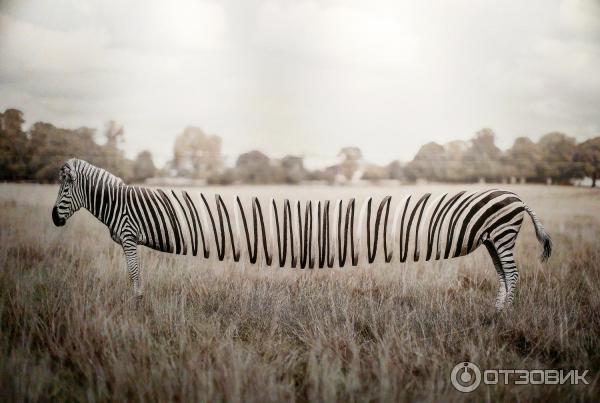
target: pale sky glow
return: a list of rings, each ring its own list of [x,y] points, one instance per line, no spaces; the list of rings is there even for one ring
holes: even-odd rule
[[[369,161],[385,163],[395,159],[410,160],[423,142],[468,139],[480,128],[491,127],[498,135],[497,143],[505,149],[520,134],[535,138],[558,129],[581,140],[600,134],[600,2],[595,0],[473,1],[460,0],[439,2],[363,1],[149,1],[4,0],[0,2],[0,109],[14,106],[25,111],[26,126],[41,119],[70,129],[85,125],[102,130],[105,122],[112,118],[125,126],[127,154],[149,149],[161,165],[171,157],[174,137],[190,124],[223,138],[224,153],[232,156],[256,148],[276,157],[291,153],[304,155],[313,164],[328,163],[342,146],[358,145]]]

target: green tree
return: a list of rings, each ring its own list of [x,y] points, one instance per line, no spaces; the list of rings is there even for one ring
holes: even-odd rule
[[[470,147],[466,151],[463,159],[467,173],[467,179],[473,181],[484,179],[485,180],[496,181],[505,175],[502,170],[501,161],[501,150],[495,144],[495,134],[490,128],[484,128],[476,133],[472,139]]]
[[[245,183],[255,184],[268,183],[272,183],[276,181],[274,169],[272,169],[269,157],[260,151],[255,150],[244,153],[239,156],[236,162],[236,177]]]
[[[592,181],[591,187],[596,187],[596,181],[600,176],[600,137],[595,137],[578,144],[573,155],[573,161],[577,163],[579,167],[579,173],[591,177]]]
[[[387,165],[388,177],[389,179],[400,180],[404,180],[406,179],[405,168],[401,162],[397,160],[393,161]]]
[[[96,165],[102,166],[104,159],[104,148],[94,141],[94,130],[84,127],[74,130],[58,128],[48,123],[36,122],[29,131],[28,153],[30,157],[29,164],[29,174],[32,179],[43,182],[56,182],[58,170],[63,163],[70,158],[82,158]]]
[[[539,179],[542,173],[542,159],[540,147],[528,137],[518,137],[515,141],[512,147],[507,150],[504,157],[504,161],[507,167],[507,172],[511,177],[520,178],[522,182]]]
[[[290,155],[287,155],[281,159],[280,164],[282,181],[286,183],[292,184],[296,184],[302,182],[306,177],[306,170],[304,167],[304,162],[302,157]]]
[[[142,182],[149,178],[154,177],[157,171],[155,165],[153,161],[152,155],[149,151],[145,150],[137,154],[134,161],[133,166],[133,179],[137,182]]]
[[[411,180],[424,179],[431,181],[440,181],[446,179],[446,174],[445,170],[447,157],[444,147],[435,142],[431,142],[424,145],[420,148],[412,161],[407,164],[406,171],[407,175]]]
[[[28,158],[27,147],[28,139],[22,128],[24,121],[22,111],[15,109],[6,109],[4,113],[0,113],[0,180],[19,180],[27,178],[28,174],[27,169]]]
[[[572,159],[576,146],[576,139],[559,132],[553,132],[545,135],[539,140],[538,145],[540,149],[541,159],[543,163],[541,171],[543,176],[549,179],[553,182],[560,183],[567,183],[575,175],[574,166]]]
[[[235,168],[224,168],[221,173],[215,176],[212,176],[206,181],[210,184],[223,185],[229,185],[235,183],[238,178],[236,174],[237,172]]]
[[[464,161],[465,155],[469,147],[469,143],[461,140],[456,140],[444,144],[445,158],[442,162],[445,164],[444,171],[444,179],[447,181],[453,182],[466,181],[469,175],[469,170]]]
[[[376,183],[379,181],[389,178],[389,170],[387,166],[382,166],[375,164],[365,164],[364,172],[363,173],[361,179],[369,181]]]

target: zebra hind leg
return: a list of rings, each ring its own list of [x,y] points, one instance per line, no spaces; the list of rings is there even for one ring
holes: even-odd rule
[[[497,305],[498,310],[502,310],[512,304],[517,283],[519,276],[518,268],[515,261],[513,250],[518,232],[514,230],[502,233],[499,237],[496,237],[491,240],[493,249],[495,252],[503,273],[506,286],[506,295],[503,302],[499,307]]]
[[[519,274],[512,249],[512,248],[499,252],[500,259],[506,280],[506,287],[507,291],[505,301],[505,306],[510,306],[513,301]]]
[[[485,245],[491,257],[498,276],[499,284],[495,305],[497,311],[501,311],[504,307],[505,300],[507,295],[507,284],[505,274],[501,263],[500,258],[493,243],[489,240],[484,242],[484,246]]]

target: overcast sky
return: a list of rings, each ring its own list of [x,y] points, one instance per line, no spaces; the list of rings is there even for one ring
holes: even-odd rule
[[[17,107],[25,112],[27,126],[41,119],[70,129],[85,125],[102,130],[105,122],[112,118],[125,126],[127,155],[149,148],[161,164],[170,158],[174,137],[190,124],[224,138],[224,152],[231,156],[257,147],[273,156],[304,154],[311,164],[327,163],[343,145],[358,145],[368,160],[383,163],[395,159],[410,160],[421,144],[470,138],[479,128],[490,127],[497,132],[497,143],[505,149],[517,136],[526,135],[536,139],[546,132],[560,130],[581,140],[600,134],[600,0],[466,1],[425,2],[377,1],[154,1],[0,0],[0,108]]]

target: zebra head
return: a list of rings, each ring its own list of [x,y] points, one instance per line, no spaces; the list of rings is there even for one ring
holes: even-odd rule
[[[61,226],[65,225],[67,219],[71,217],[82,205],[83,193],[79,180],[77,166],[77,160],[71,159],[64,164],[59,171],[59,180],[60,186],[57,199],[52,211],[52,217],[53,221],[56,226]]]

